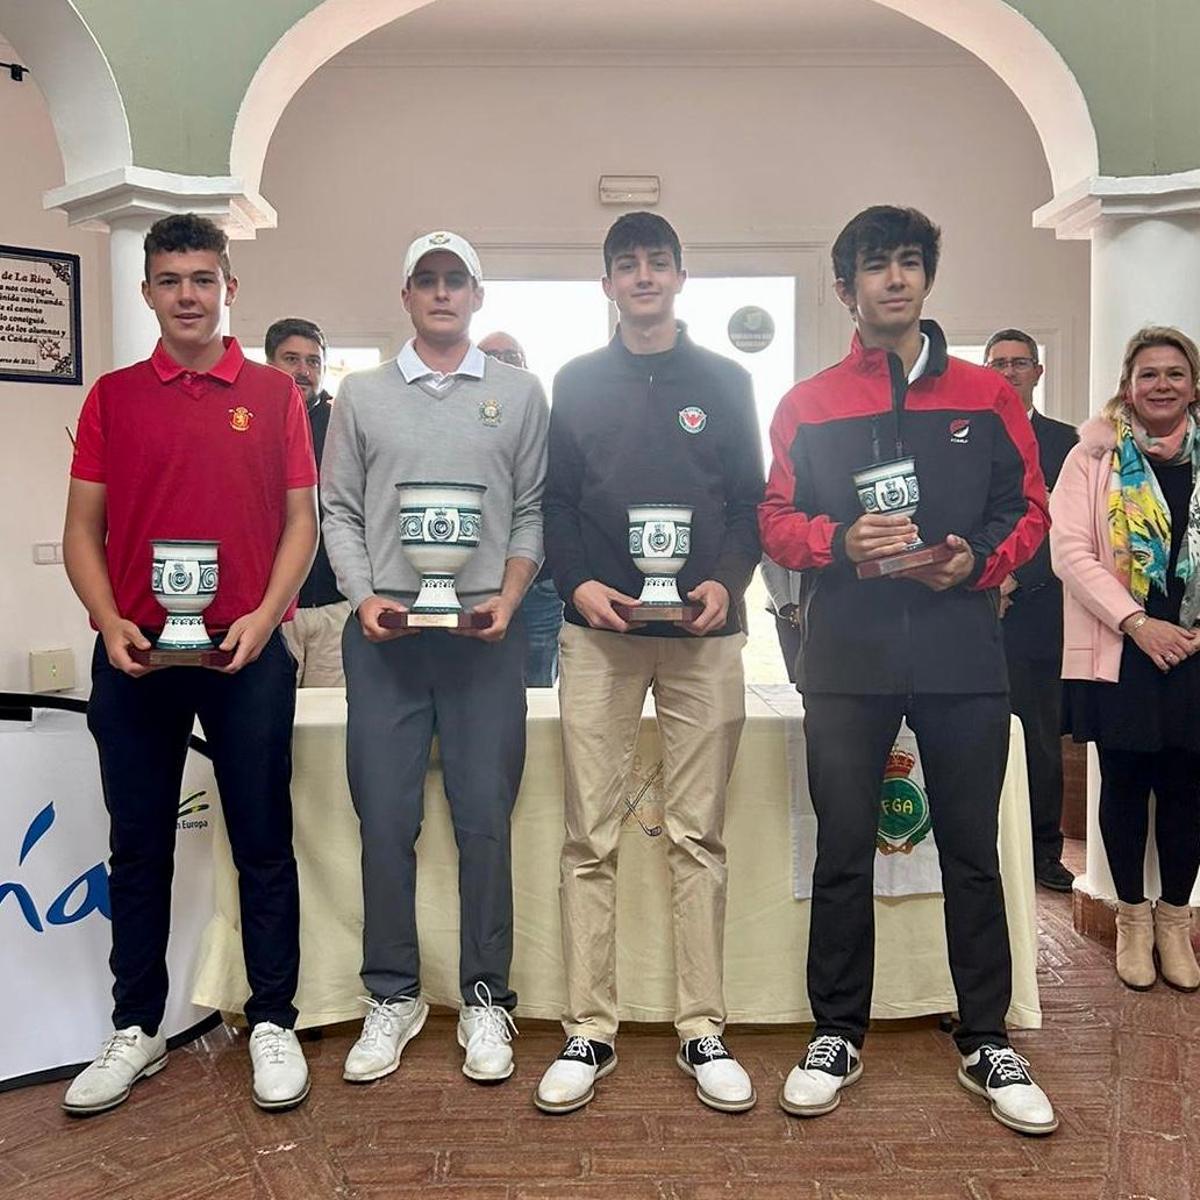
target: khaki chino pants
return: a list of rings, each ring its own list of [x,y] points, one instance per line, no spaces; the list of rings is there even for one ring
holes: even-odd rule
[[[566,1034],[612,1043],[618,1028],[615,970],[616,874],[621,822],[646,690],[653,687],[663,758],[664,824],[671,881],[676,989],[676,1029],[686,1039],[721,1033],[724,1025],[723,952],[726,888],[726,862],[723,832],[726,793],[745,716],[742,660],[743,634],[712,638],[632,636],[566,624],[560,641],[560,702],[564,763],[565,840],[562,854],[560,899],[567,988]]]
[[[342,635],[345,624],[351,613],[349,601],[341,601],[326,605],[296,609],[294,618],[280,627],[288,647],[297,663],[297,685],[301,687],[345,687],[345,680],[342,657]]]

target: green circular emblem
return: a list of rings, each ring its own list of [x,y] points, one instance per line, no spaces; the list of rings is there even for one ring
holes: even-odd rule
[[[876,842],[878,850],[885,854],[908,853],[930,833],[931,821],[927,798],[922,788],[907,776],[915,762],[911,755],[892,753],[882,786]]]

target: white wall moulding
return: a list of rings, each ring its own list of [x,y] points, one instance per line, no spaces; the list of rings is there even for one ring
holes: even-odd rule
[[[253,238],[259,228],[274,228],[278,222],[274,208],[260,195],[245,187],[242,180],[234,177],[191,176],[133,166],[124,166],[47,191],[43,197],[44,208],[66,211],[70,224],[107,232],[114,222],[140,217],[156,218],[176,213],[193,212],[212,218],[234,239]]]
[[[1200,214],[1200,169],[1170,174],[1122,177],[1092,176],[1061,192],[1033,213],[1033,227],[1053,229],[1059,239],[1087,240],[1102,218],[1122,219],[1159,218]]]

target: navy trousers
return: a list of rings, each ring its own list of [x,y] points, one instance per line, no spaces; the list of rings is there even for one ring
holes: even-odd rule
[[[291,1028],[297,1015],[293,1003],[299,964],[299,906],[290,796],[292,731],[295,706],[295,663],[276,629],[258,659],[233,676],[194,666],[162,669],[136,679],[113,668],[98,637],[93,659],[88,724],[98,746],[105,803],[110,815],[110,889],[113,941],[110,964],[114,977],[114,1027],[138,1026],[155,1033],[164,1013],[168,990],[166,955],[169,932],[175,832],[188,739],[198,715],[210,751],[238,879],[244,956],[251,993],[244,1010],[251,1025],[267,1020]]]

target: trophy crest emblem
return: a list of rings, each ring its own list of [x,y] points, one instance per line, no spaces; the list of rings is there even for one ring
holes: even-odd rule
[[[880,802],[880,813],[876,837],[876,849],[885,856],[898,853],[909,854],[928,835],[932,827],[927,797],[922,787],[909,776],[918,761],[912,753],[896,744],[889,753],[885,767]]]

